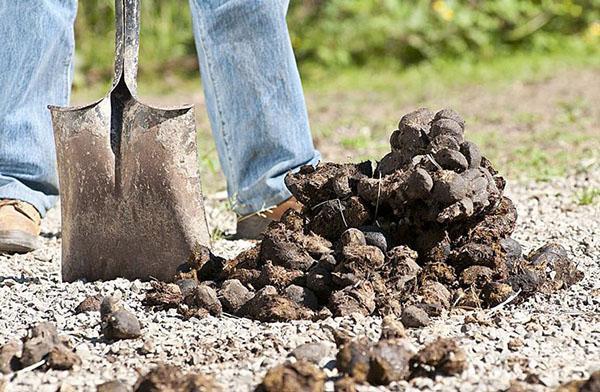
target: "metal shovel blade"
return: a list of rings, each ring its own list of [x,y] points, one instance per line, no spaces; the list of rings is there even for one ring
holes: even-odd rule
[[[149,107],[136,99],[137,58],[139,37],[139,0],[116,0],[116,46],[115,73],[111,90],[105,98],[86,106],[78,107],[50,107],[55,136],[62,208],[62,275],[64,282],[78,279],[101,280],[117,278],[172,280],[179,265],[187,260],[199,245],[210,246],[210,239],[205,216],[197,156],[195,120],[193,105],[174,109],[160,109]]]

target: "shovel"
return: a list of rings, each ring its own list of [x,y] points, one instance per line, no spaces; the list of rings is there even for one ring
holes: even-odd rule
[[[106,97],[91,104],[77,107],[50,107],[56,144],[62,214],[62,275],[64,282],[78,279],[103,280],[116,278],[172,280],[178,267],[202,246],[210,246],[210,238],[205,216],[197,156],[195,120],[193,105],[170,109],[158,109],[141,103],[136,97],[136,85],[139,38],[139,0],[116,0],[116,23],[115,68],[112,86]]]

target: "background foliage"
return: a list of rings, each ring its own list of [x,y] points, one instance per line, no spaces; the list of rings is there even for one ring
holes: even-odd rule
[[[412,0],[292,0],[288,16],[293,45],[301,67],[332,67],[361,65],[374,62],[404,66],[434,59],[459,57],[488,58],[520,50],[533,51],[551,51],[564,45],[565,37],[575,38],[582,45],[600,43],[600,0]],[[142,35],[141,64],[146,75],[181,76],[197,70],[188,0],[142,0]],[[76,29],[78,56],[76,62],[81,78],[75,82],[93,82],[109,78],[112,68],[114,0],[86,0],[80,1]]]
[[[290,24],[299,59],[319,62],[325,64],[362,64],[374,59],[391,59],[403,64],[409,64],[442,56],[447,57],[471,55],[489,57],[499,53],[518,49],[539,50],[549,50],[561,44],[565,35],[586,34],[587,30],[600,28],[597,23],[600,18],[600,1],[596,0],[495,0],[487,1],[419,0],[415,1],[383,0],[353,1],[341,0],[322,0],[312,4],[306,3],[291,9]]]

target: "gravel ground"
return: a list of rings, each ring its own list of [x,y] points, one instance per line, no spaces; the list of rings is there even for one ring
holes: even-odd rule
[[[335,318],[317,322],[263,323],[231,317],[182,320],[175,311],[147,311],[140,305],[147,283],[120,279],[105,282],[64,284],[60,280],[60,237],[59,210],[52,210],[43,225],[44,247],[28,255],[0,256],[0,344],[25,334],[29,325],[44,320],[54,322],[61,333],[70,337],[83,361],[81,368],[71,371],[29,371],[10,376],[7,391],[95,390],[96,384],[116,378],[132,385],[139,374],[161,361],[210,374],[227,390],[252,390],[268,368],[284,360],[291,350],[305,342],[323,342],[323,364],[328,375],[336,376],[330,362],[335,354],[331,329],[340,328],[357,335],[364,334],[377,339],[381,320],[377,317],[355,318]],[[567,248],[586,276],[579,284],[548,297],[533,297],[522,304],[484,312],[482,317],[490,322],[465,323],[464,319],[470,312],[455,309],[426,328],[410,331],[410,338],[417,347],[440,336],[458,338],[468,355],[468,370],[458,377],[419,378],[390,386],[391,390],[415,390],[497,391],[508,387],[512,380],[522,380],[529,374],[538,375],[541,383],[530,387],[534,390],[546,390],[570,379],[586,377],[600,366],[600,203],[584,206],[576,204],[576,194],[586,187],[600,188],[600,168],[551,182],[515,185],[506,192],[516,202],[520,217],[515,236],[528,252],[548,241],[557,241]],[[128,307],[136,313],[143,325],[143,339],[110,343],[101,339],[98,313],[74,314],[73,308],[88,295],[113,293],[120,290]],[[214,252],[227,258],[251,246],[250,242],[221,240],[214,244]],[[208,215],[212,227],[230,228],[234,218],[217,208],[209,208]],[[331,391],[334,383],[328,382],[327,386]]]

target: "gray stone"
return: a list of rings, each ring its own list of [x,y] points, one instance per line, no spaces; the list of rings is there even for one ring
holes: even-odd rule
[[[299,345],[295,349],[291,351],[289,355],[294,357],[298,360],[304,360],[318,365],[326,358],[334,356],[333,349],[331,346],[321,342],[314,342],[312,343],[307,343]]]

